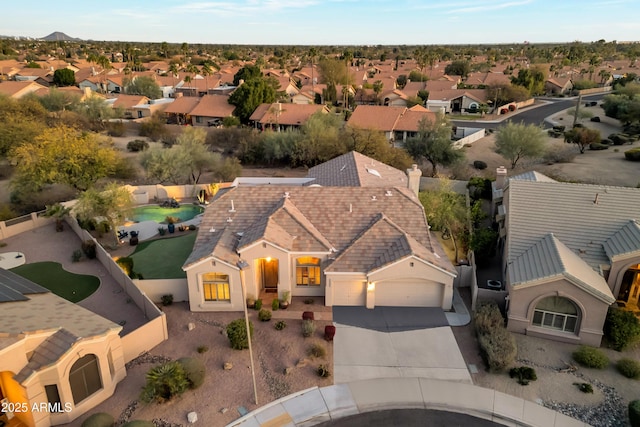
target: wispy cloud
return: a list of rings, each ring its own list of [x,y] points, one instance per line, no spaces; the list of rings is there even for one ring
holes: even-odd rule
[[[320,4],[320,0],[245,0],[237,3],[231,2],[193,2],[171,8],[173,12],[193,13],[191,12],[205,13],[222,16],[231,16],[248,15],[258,13],[272,12],[281,10],[292,9],[299,9]]]
[[[528,4],[533,3],[533,0],[523,0],[521,1],[517,1],[498,3],[475,4],[472,6],[465,6],[457,8],[454,6],[450,9],[454,9],[447,12],[447,14],[470,13],[483,12],[493,10],[498,10],[521,6]]]

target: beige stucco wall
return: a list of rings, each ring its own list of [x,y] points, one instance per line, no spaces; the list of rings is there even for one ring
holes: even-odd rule
[[[112,395],[117,385],[126,375],[122,343],[118,332],[114,330],[103,335],[90,338],[79,341],[54,364],[33,374],[22,383],[23,391],[30,408],[34,405],[47,405],[48,400],[45,391],[44,385],[57,385],[63,412],[59,413],[51,413],[46,410],[31,412],[34,427],[44,427],[71,422],[72,421]],[[69,379],[70,369],[77,360],[88,354],[93,354],[97,357],[102,384],[102,389],[75,405],[73,399]],[[11,361],[12,369],[6,369],[4,361],[2,371],[7,370],[17,374],[27,363],[24,343],[20,343],[9,348],[1,354],[2,360]],[[109,351],[111,353],[113,372],[109,364]],[[21,361],[22,366],[16,366],[17,361]]]
[[[558,279],[533,286],[518,288],[509,287],[508,331],[537,336],[559,341],[584,344],[598,347],[601,343],[603,327],[609,305],[584,291],[565,279]],[[579,331],[577,335],[565,333],[543,328],[532,326],[533,313],[536,305],[541,299],[555,295],[568,298],[574,302],[580,309]]]
[[[190,267],[187,271],[188,291],[190,310],[195,312],[210,311],[243,311],[245,302],[242,291],[239,269],[212,257],[206,259],[199,263]],[[229,274],[230,298],[230,302],[208,302],[204,300],[202,285],[202,273],[214,273]],[[247,293],[251,293],[251,289],[247,287]],[[245,274],[246,278],[251,275]]]

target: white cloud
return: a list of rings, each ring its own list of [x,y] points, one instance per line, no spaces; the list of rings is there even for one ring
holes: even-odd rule
[[[521,1],[517,1],[498,3],[474,4],[476,5],[465,7],[461,7],[451,11],[447,12],[448,14],[461,13],[470,13],[483,12],[493,10],[498,10],[525,5],[533,2],[533,0],[525,0]]]
[[[230,16],[247,15],[259,13],[271,12],[289,9],[299,9],[320,4],[320,0],[244,0],[246,1],[236,3],[230,2],[193,2],[171,8],[173,12],[191,13],[189,12],[206,13],[222,16]]]

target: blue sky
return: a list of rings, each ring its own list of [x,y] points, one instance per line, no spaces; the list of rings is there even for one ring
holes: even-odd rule
[[[380,44],[465,44],[523,42],[569,42],[577,40],[588,42],[597,40],[640,41],[640,0],[449,0],[251,0],[195,1],[164,0],[48,1],[35,0],[30,2],[3,1],[0,17],[0,35],[43,37],[56,30],[81,39],[186,43],[237,44],[359,45]]]

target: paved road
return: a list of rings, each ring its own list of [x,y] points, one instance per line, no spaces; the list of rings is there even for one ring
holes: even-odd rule
[[[509,121],[518,122],[522,122],[526,124],[530,124],[543,125],[543,127],[549,127],[551,126],[543,122],[545,118],[559,112],[572,107],[576,104],[577,98],[566,99],[558,98],[544,99],[551,102],[535,108],[526,109],[518,113],[499,123],[480,122],[473,122],[461,120],[451,120],[454,125],[463,127],[468,126],[483,128],[496,128]],[[583,97],[583,101],[600,101],[606,94],[597,94]]]
[[[427,426],[450,427],[490,427],[501,426],[501,424],[464,414],[441,411],[417,409],[398,409],[384,411],[372,412],[351,416],[317,425],[320,427],[376,427],[380,426],[391,427],[420,427]]]

